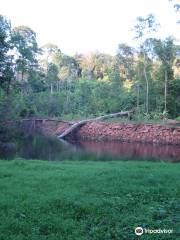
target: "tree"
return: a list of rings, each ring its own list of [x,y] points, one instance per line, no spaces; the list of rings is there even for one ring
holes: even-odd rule
[[[146,107],[146,111],[148,114],[149,110],[149,81],[147,71],[147,65],[149,50],[149,41],[145,41],[145,38],[150,35],[152,34],[152,32],[156,31],[158,25],[155,18],[152,14],[149,14],[146,18],[140,17],[137,18],[137,23],[134,28],[135,34],[136,34],[135,39],[139,40],[139,51],[143,56],[144,59],[143,64],[143,74],[145,79],[146,85]]]
[[[53,84],[58,82],[59,81],[58,74],[58,69],[56,65],[52,63],[49,63],[48,67],[48,71],[46,77],[47,80],[45,81],[48,83],[50,83],[51,94],[53,94]]]
[[[59,49],[57,45],[50,43],[47,44],[42,47],[42,55],[41,60],[40,62],[46,73],[47,73],[48,69],[48,65],[50,64],[54,64],[58,67],[60,64],[60,63],[62,56],[61,50]]]
[[[121,67],[121,74],[125,76],[125,78],[131,79],[134,74],[134,62],[135,64],[134,57],[134,49],[126,44],[122,43],[121,45],[120,43],[118,47],[117,58]]]
[[[167,98],[168,84],[168,80],[173,79],[173,70],[172,68],[174,60],[175,60],[177,47],[175,46],[173,38],[169,37],[164,40],[156,39],[154,39],[154,50],[158,57],[162,63],[162,67],[164,72],[164,111],[167,112]]]
[[[57,90],[59,90],[59,80],[60,80],[58,76],[60,72],[60,64],[62,60],[62,55],[61,51],[56,44],[48,43],[42,47],[42,58],[41,56],[40,64],[45,75],[45,81],[49,88],[50,85],[50,90],[51,94],[53,93],[54,85],[58,86],[57,87]]]
[[[12,34],[12,41],[14,45],[14,47],[16,51],[16,71],[21,73],[21,79],[23,82],[24,78],[26,72],[27,73],[32,69],[37,66],[37,55],[40,51],[36,39],[36,33],[30,28],[26,26],[20,26],[14,28]]]
[[[5,90],[5,91],[8,95],[9,92],[10,84],[13,77],[13,70],[12,55],[10,55],[10,50],[12,49],[11,38],[11,25],[10,23],[4,16],[0,15],[0,87]]]
[[[109,67],[108,73],[109,75],[110,80],[115,87],[115,90],[118,90],[122,85],[122,81],[120,80],[122,80],[120,76],[120,68],[119,63],[117,57],[115,58],[114,59]]]
[[[109,76],[108,74],[109,70],[109,66],[111,65],[113,57],[107,54],[101,53],[97,51],[90,54],[77,54],[75,55],[75,59],[77,63],[77,77],[81,78],[82,77],[91,80],[97,80],[95,79],[102,80],[109,80]]]
[[[74,79],[75,77],[76,79],[77,74],[77,70],[79,66],[79,65],[75,58],[71,56],[65,55],[67,54],[62,54],[61,60],[59,64],[60,64],[60,74],[61,78],[63,75],[63,79],[66,80],[70,81]],[[66,74],[63,73],[67,72],[66,73]]]

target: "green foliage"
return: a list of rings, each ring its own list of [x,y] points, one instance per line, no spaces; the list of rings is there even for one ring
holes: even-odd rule
[[[16,66],[16,71],[19,73],[21,73],[21,81],[24,81],[24,75],[30,71],[36,64],[37,66],[37,60],[36,58],[39,51],[39,49],[36,40],[36,33],[30,28],[26,26],[18,26],[20,27],[15,27],[12,32],[12,41],[14,48],[15,49],[17,53]]]
[[[32,91],[32,92],[36,93],[38,92],[42,92],[46,90],[47,90],[48,85],[47,87],[47,85],[45,75],[38,69],[34,69],[36,70],[31,70],[29,73],[28,80],[30,87]]]
[[[12,41],[19,54],[20,54],[20,58],[21,58],[27,62],[29,64],[37,63],[36,62],[36,55],[38,52],[38,46],[36,40],[36,33],[30,28],[26,26],[20,26],[14,28],[12,34]]]
[[[149,15],[145,18],[139,17],[135,29],[136,34],[140,41],[138,51],[125,44],[119,44],[118,48],[117,55],[113,56],[106,54],[97,52],[86,55],[80,54],[73,56],[69,56],[61,52],[58,46],[49,43],[39,49],[36,38],[36,33],[30,28],[26,26],[15,27],[12,31],[10,23],[6,18],[0,15],[0,106],[1,118],[13,118],[37,116],[67,117],[80,116],[84,117],[93,116],[137,108],[140,115],[138,118],[152,119],[165,118],[162,114],[163,110],[168,111],[168,116],[173,117],[178,116],[180,112],[179,95],[180,89],[178,75],[178,57],[177,57],[179,46],[175,45],[173,38],[168,38],[163,41],[157,39],[147,38],[150,32],[155,31],[157,26],[153,15]],[[165,96],[164,77],[166,69],[168,76],[167,92]],[[163,106],[166,101],[167,109]],[[176,69],[176,75],[173,73]],[[147,114],[144,113],[146,109]]]
[[[179,115],[180,111],[180,78],[178,79],[174,79],[169,82],[169,89],[168,102],[169,112],[172,117],[177,117],[175,116]]]
[[[0,16],[0,88],[2,88],[8,94],[9,92],[10,84],[12,80],[13,76],[12,60],[12,56],[9,54],[7,53],[10,51],[12,47],[11,42],[11,25],[10,23],[6,18],[1,15]]]
[[[149,113],[144,112],[144,107],[142,106],[140,106],[136,111],[134,115],[132,116],[132,120],[136,122],[154,123],[159,123],[163,124],[167,122],[166,121],[169,116],[168,112],[162,111],[164,112],[156,111],[152,111]]]

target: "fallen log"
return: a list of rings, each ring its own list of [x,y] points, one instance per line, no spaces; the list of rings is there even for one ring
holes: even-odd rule
[[[61,139],[66,137],[74,131],[80,127],[84,125],[89,122],[97,121],[102,120],[109,118],[117,117],[122,116],[131,116],[129,115],[135,111],[133,110],[129,111],[122,112],[121,110],[121,112],[109,114],[95,118],[83,120],[80,121],[75,123],[67,129],[60,135],[59,134],[58,138],[62,138]]]

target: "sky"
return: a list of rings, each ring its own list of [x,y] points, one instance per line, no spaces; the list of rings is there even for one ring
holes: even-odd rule
[[[12,27],[23,25],[29,26],[31,28],[36,32],[39,45],[42,46],[47,43],[52,43],[58,45],[62,52],[72,55],[76,53],[88,53],[94,51],[98,51],[111,54],[115,54],[119,43],[126,43],[133,46],[137,43],[133,39],[134,35],[132,29],[138,16],[146,17],[146,15],[151,13],[154,14],[161,27],[159,30],[157,37],[164,38],[170,35],[174,36],[180,40],[180,24],[176,24],[178,17],[173,8],[173,4],[166,0],[50,0],[0,0],[0,14],[4,15],[11,21]]]

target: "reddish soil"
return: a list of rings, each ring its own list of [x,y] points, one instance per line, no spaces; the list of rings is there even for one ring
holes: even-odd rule
[[[176,127],[176,128],[159,125],[151,124],[136,124],[116,123],[94,122],[90,122],[92,123],[88,123],[80,129],[77,133],[77,137],[81,139],[87,139],[110,140],[118,140],[134,142],[159,143],[162,144],[175,144],[180,145],[180,127]]]
[[[119,123],[95,122],[89,122],[77,130],[73,135],[78,139],[103,140],[118,140],[132,142],[154,143],[165,144],[171,144],[180,145],[180,127],[171,127],[155,124],[141,124]],[[69,122],[57,121],[50,119],[35,119],[33,120],[22,120],[21,123],[25,124],[30,128],[35,129],[49,135],[54,135],[58,136],[66,129],[70,127],[73,124]]]

